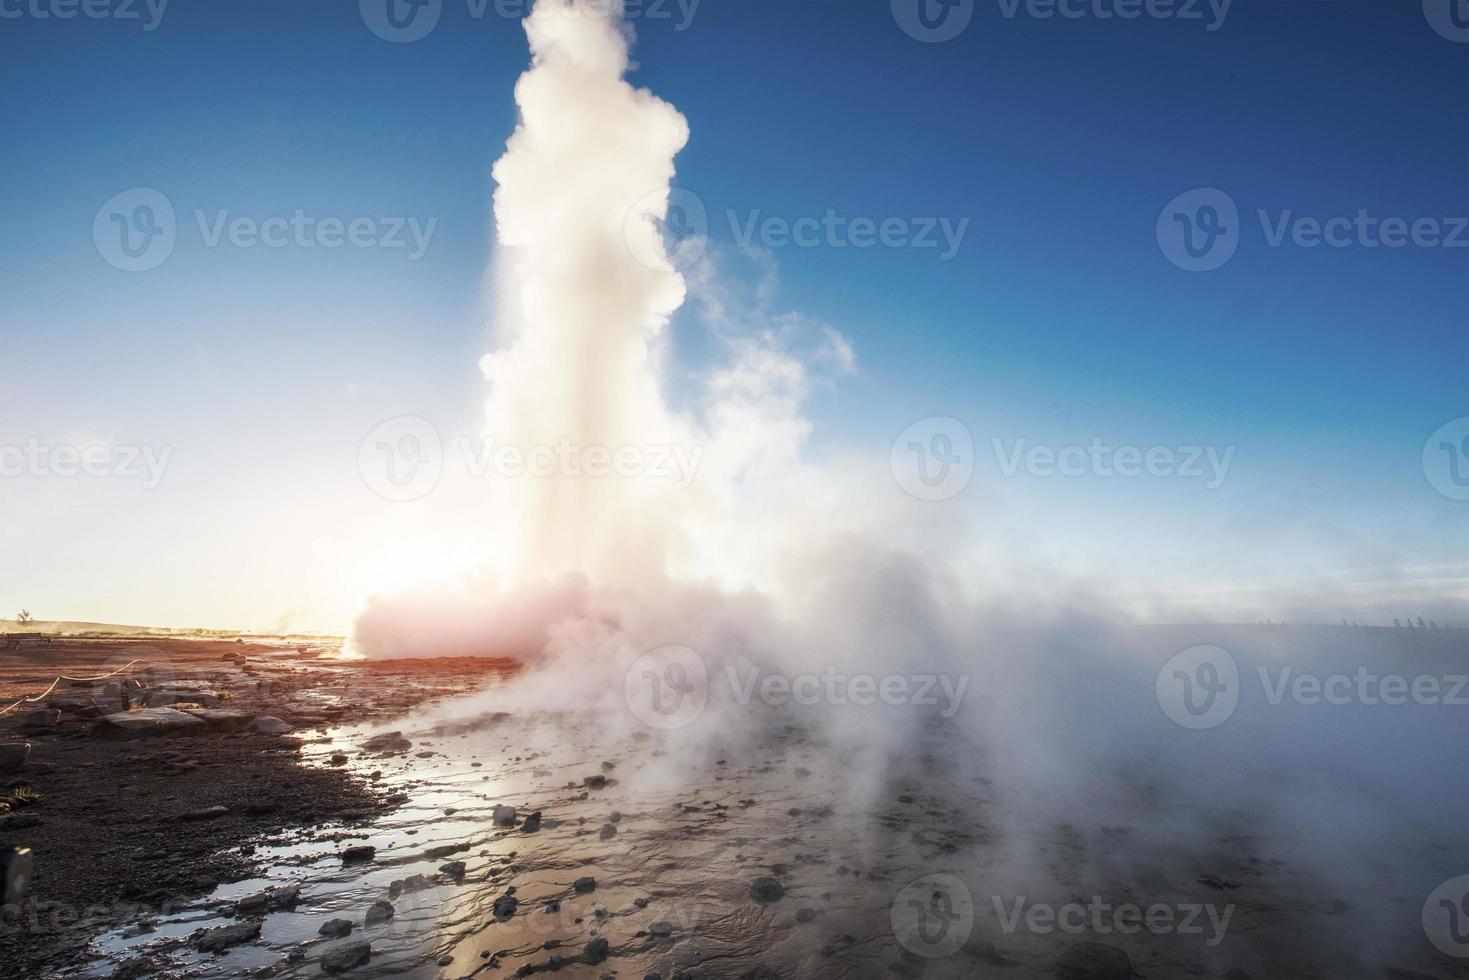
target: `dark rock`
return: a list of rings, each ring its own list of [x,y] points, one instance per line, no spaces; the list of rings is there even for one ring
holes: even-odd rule
[[[589,788],[596,789],[604,788],[607,784],[607,780],[605,776],[600,774],[584,777],[583,784]]]
[[[188,822],[195,822],[215,819],[225,816],[230,812],[227,807],[219,805],[183,813],[178,816],[178,820]]]
[[[753,899],[761,903],[777,901],[784,896],[784,888],[779,881],[769,876],[756,878],[750,886],[750,894]]]
[[[230,947],[248,942],[259,938],[262,922],[258,921],[234,924],[212,929],[196,934],[193,941],[195,947],[206,952],[219,953]]]
[[[576,879],[573,885],[574,891],[578,894],[582,894],[593,891],[596,887],[596,881],[594,877],[586,876]]]
[[[329,920],[321,925],[318,931],[320,935],[330,938],[341,938],[350,934],[355,926],[350,920],[337,918]]]
[[[443,873],[456,880],[462,878],[466,872],[466,864],[462,861],[454,861],[443,865],[438,869]]]
[[[493,905],[493,911],[495,916],[502,919],[508,918],[514,914],[518,907],[518,900],[508,890],[506,893],[496,898]]]
[[[341,856],[344,863],[354,863],[374,860],[376,848],[371,845],[355,845],[342,850]]]
[[[597,938],[587,944],[582,954],[584,962],[590,965],[598,965],[607,958],[610,942],[604,938]]]
[[[526,818],[522,826],[523,831],[529,833],[538,832],[541,828],[542,824],[541,811],[535,811]]]
[[[421,874],[415,874],[404,879],[396,880],[389,885],[389,896],[395,898],[401,894],[410,893],[431,887],[431,883]]]
[[[367,963],[371,956],[371,948],[369,942],[359,942],[335,947],[322,954],[321,967],[324,972],[334,974],[344,972]]]
[[[391,919],[395,914],[394,907],[387,900],[380,900],[373,903],[366,912],[364,920],[364,925],[371,925]]]
[[[660,938],[671,936],[674,930],[674,926],[671,922],[663,921],[658,921],[651,924],[649,928],[649,932],[652,936]]]
[[[609,823],[602,827],[599,833],[600,840],[609,840],[617,835],[617,828],[613,825]]]
[[[517,817],[517,812],[516,808],[512,806],[496,805],[493,812],[493,823],[498,827],[513,827]]]

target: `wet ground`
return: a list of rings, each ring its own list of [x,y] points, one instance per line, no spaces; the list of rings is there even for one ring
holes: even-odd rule
[[[700,741],[583,712],[524,707],[508,674],[491,672],[488,690],[401,715],[402,708],[476,679],[427,666],[370,665],[368,686],[334,664],[325,677],[271,688],[278,710],[310,721],[291,746],[288,763],[308,776],[348,780],[373,800],[355,812],[323,807],[310,820],[282,819],[229,838],[255,871],[125,915],[37,976],[315,977],[343,970],[348,976],[503,977],[555,972],[573,977],[746,978],[981,977],[1080,980],[1175,977],[1449,980],[1469,976],[1469,961],[1442,956],[1427,944],[1419,920],[1424,892],[1399,888],[1406,865],[1437,882],[1461,864],[1453,844],[1403,837],[1365,859],[1385,872],[1346,888],[1305,837],[1288,838],[1234,798],[1212,794],[1209,767],[1186,773],[1187,792],[1106,772],[1042,821],[995,776],[1007,767],[953,719],[931,716],[895,755],[876,756],[870,739],[838,741],[834,730],[793,712],[751,708],[740,738]],[[134,753],[176,754],[189,739],[128,743]],[[1264,769],[1230,774],[1233,793],[1254,778],[1268,794],[1273,775]],[[226,763],[200,775],[201,781],[238,782]],[[239,735],[233,743],[269,753],[273,740]],[[1346,814],[1322,812],[1322,828]]]

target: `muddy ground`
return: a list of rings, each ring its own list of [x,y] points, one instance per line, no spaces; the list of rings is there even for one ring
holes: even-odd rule
[[[67,640],[0,650],[0,706],[43,691],[58,674],[89,678],[116,670],[133,659],[147,662],[103,682],[59,685],[47,699],[0,717],[0,743],[28,742],[32,752],[23,768],[0,773],[0,845],[30,848],[35,866],[30,894],[22,905],[5,907],[0,922],[0,960],[8,977],[55,976],[99,930],[157,912],[160,916],[225,883],[257,875],[256,847],[324,823],[365,829],[404,800],[377,787],[372,773],[301,765],[301,748],[324,736],[327,725],[388,720],[420,704],[470,690],[511,668],[505,661],[478,659],[342,662],[335,647],[149,638]],[[131,676],[142,686],[128,691],[131,707],[198,704],[217,713],[195,731],[144,734],[117,731],[102,716],[118,707],[122,691],[109,686]],[[270,717],[283,724],[256,723]]]

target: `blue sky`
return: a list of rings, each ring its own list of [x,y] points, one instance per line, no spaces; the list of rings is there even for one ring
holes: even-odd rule
[[[1418,2],[1235,2],[1222,23],[1144,18],[1051,17],[977,0],[967,29],[944,43],[921,43],[900,30],[889,4],[704,0],[691,16],[638,17],[635,81],[679,107],[693,130],[677,178],[707,205],[714,251],[731,275],[756,275],[724,215],[968,220],[955,256],[936,249],[767,246],[780,280],[773,307],[833,325],[853,341],[861,371],[815,398],[813,449],[886,455],[893,438],[916,418],[959,417],[977,443],[976,480],[951,506],[970,508],[981,535],[1028,542],[1036,555],[1077,573],[1202,596],[1199,615],[1385,618],[1388,609],[1469,620],[1469,503],[1435,492],[1420,457],[1431,432],[1469,414],[1469,247],[1271,247],[1257,215],[1437,219],[1469,216],[1469,46],[1436,33]],[[473,430],[484,388],[475,361],[489,346],[490,170],[515,122],[511,90],[528,57],[518,21],[447,0],[435,30],[414,43],[388,43],[368,30],[355,0],[171,0],[158,21],[46,16],[51,0],[0,0],[0,321],[7,366],[0,381],[0,442],[172,446],[162,483],[24,475],[0,477],[0,552],[0,599],[43,616],[203,625],[343,627],[355,594],[337,584],[366,528],[398,542],[423,528],[365,491],[355,466],[358,442],[382,418],[411,412],[450,430]],[[1234,446],[1228,479],[1210,491],[1195,480],[1002,476],[990,444]],[[193,214],[265,217],[305,215],[435,221],[424,256],[399,248],[208,247]],[[160,190],[178,213],[177,245],[162,266],[133,274],[110,266],[93,243],[93,221],[105,201],[135,186]],[[1168,260],[1154,230],[1165,204],[1194,188],[1220,188],[1239,209],[1237,253],[1217,270],[1189,273]],[[676,385],[693,385],[712,350],[692,310],[675,320]],[[1340,590],[1340,580],[1411,583]]]

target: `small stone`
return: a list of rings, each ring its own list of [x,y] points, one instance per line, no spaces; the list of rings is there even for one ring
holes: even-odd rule
[[[323,923],[318,930],[319,935],[331,938],[341,938],[350,934],[354,928],[354,923],[347,919],[335,918]]]
[[[278,718],[271,716],[263,716],[255,719],[250,725],[248,730],[257,734],[274,735],[280,735],[289,734],[295,731],[295,727]]]
[[[179,821],[193,822],[216,819],[226,815],[230,812],[227,807],[219,805],[209,807],[184,813],[178,816]]]
[[[779,881],[771,877],[759,877],[754,880],[750,887],[751,898],[762,903],[777,901],[784,896],[784,888]]]
[[[573,884],[574,891],[578,894],[582,894],[593,891],[596,887],[596,881],[594,877],[588,876],[577,878]]]
[[[355,845],[342,850],[341,856],[344,863],[353,863],[373,860],[376,849],[373,845]]]
[[[666,921],[659,921],[651,924],[649,928],[649,932],[653,937],[664,938],[672,935],[674,928],[673,923]]]
[[[466,872],[466,864],[462,861],[454,861],[443,865],[438,869],[443,873],[454,879],[462,878]]]
[[[492,818],[495,826],[502,827],[513,827],[517,817],[517,810],[514,806],[495,805]]]
[[[600,789],[605,787],[607,783],[606,777],[600,774],[584,777],[583,784],[589,788],[596,789]]]
[[[345,753],[337,752],[331,755],[330,760],[331,764],[337,766],[345,765],[348,761],[348,757]]]
[[[531,833],[538,832],[541,828],[542,824],[541,811],[534,811],[525,820],[522,826],[523,832]]]
[[[598,834],[601,840],[609,840],[617,835],[617,829],[614,825],[609,823],[603,826]]]
[[[395,914],[394,907],[387,900],[380,900],[373,903],[366,912],[364,920],[364,925],[371,925],[391,919]]]
[[[347,971],[368,962],[371,956],[371,948],[369,942],[359,942],[335,947],[324,953],[321,959],[321,967],[324,972],[334,974]]]

